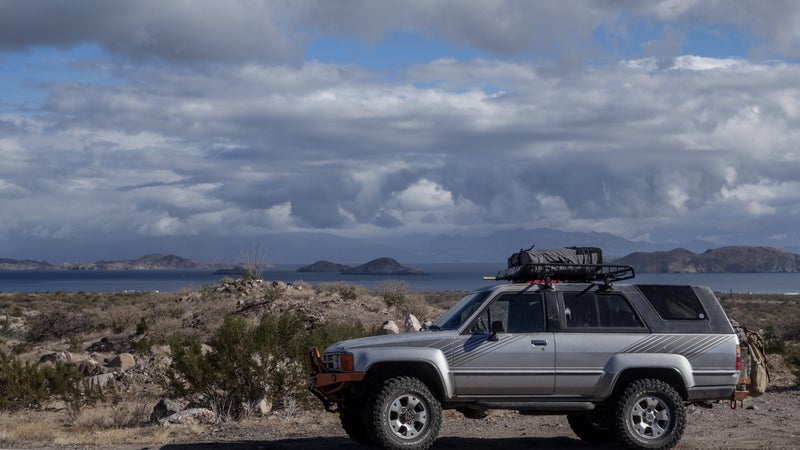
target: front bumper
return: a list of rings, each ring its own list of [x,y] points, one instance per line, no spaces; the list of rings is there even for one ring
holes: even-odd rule
[[[365,379],[366,373],[362,372],[331,372],[326,369],[321,359],[320,351],[315,347],[309,348],[309,355],[311,362],[312,372],[310,378],[309,389],[323,404],[326,410],[330,412],[337,412],[337,395],[346,387],[348,383],[359,382]]]

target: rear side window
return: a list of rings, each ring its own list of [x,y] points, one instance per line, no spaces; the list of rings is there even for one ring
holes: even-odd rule
[[[656,310],[661,317],[666,320],[708,320],[708,316],[693,289],[689,286],[645,285],[638,285],[639,289]]]
[[[584,292],[564,292],[563,296],[564,302],[564,311],[567,329],[608,328],[643,328],[643,325],[628,302],[623,296],[615,294],[603,294],[599,295],[594,292],[582,291]]]

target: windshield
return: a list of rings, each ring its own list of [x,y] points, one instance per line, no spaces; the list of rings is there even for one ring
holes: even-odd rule
[[[433,323],[433,328],[443,330],[453,330],[457,329],[479,308],[490,292],[488,290],[471,293],[464,297],[455,305],[437,320]]]

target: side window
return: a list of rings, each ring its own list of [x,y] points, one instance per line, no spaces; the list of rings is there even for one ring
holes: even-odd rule
[[[643,328],[643,325],[628,302],[623,296],[614,294],[597,295],[601,326],[606,327],[631,328]]]
[[[638,285],[639,290],[641,291],[663,319],[668,320],[708,320],[708,317],[703,308],[693,289],[689,286],[647,285]]]
[[[472,333],[490,333],[492,323],[499,322],[502,326],[502,331],[510,333],[531,333],[544,331],[544,308],[542,295],[538,293],[525,293],[521,294],[502,294],[491,303],[488,309],[481,314],[472,329]]]
[[[604,294],[598,295],[594,292],[584,291],[580,292],[567,292],[563,293],[567,329],[620,328],[643,328],[643,325],[628,302],[623,296],[616,294]]]
[[[594,292],[565,292],[563,295],[565,308],[564,313],[566,317],[566,323],[568,328],[591,328],[600,326],[596,297]]]

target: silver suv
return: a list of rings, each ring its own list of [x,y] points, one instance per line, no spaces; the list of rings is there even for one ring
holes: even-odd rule
[[[564,414],[576,435],[589,442],[615,441],[635,449],[667,449],[677,444],[684,430],[687,403],[743,399],[746,393],[737,390],[741,364],[738,338],[712,290],[697,286],[611,284],[615,281],[633,277],[633,269],[627,266],[593,266],[593,282],[558,283],[551,280],[546,269],[536,271],[544,278],[533,282],[494,285],[468,294],[423,332],[356,339],[332,344],[321,354],[312,348],[311,390],[330,412],[338,412],[345,432],[357,442],[392,449],[426,449],[434,443],[441,425],[443,409],[457,409],[470,418],[483,418],[490,409],[511,409],[527,414]]]

